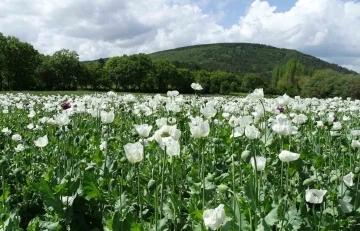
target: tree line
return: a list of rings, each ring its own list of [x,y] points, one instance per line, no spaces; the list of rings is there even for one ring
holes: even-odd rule
[[[199,82],[203,87],[202,94],[227,94],[241,92],[247,93],[262,86],[267,94],[282,94],[286,92],[290,95],[299,95],[309,97],[323,97],[336,96],[360,98],[359,74],[350,74],[328,69],[318,70],[306,66],[292,57],[286,64],[275,66],[272,71],[267,71],[243,73],[234,73],[221,70],[210,71],[201,69],[196,63],[187,63],[162,59],[152,59],[149,55],[143,54],[126,55],[114,57],[106,60],[100,59],[90,62],[79,62],[79,55],[74,51],[62,49],[51,55],[44,55],[40,53],[29,43],[21,42],[18,38],[11,36],[6,37],[0,33],[0,90],[73,90],[82,89],[93,90],[162,93],[175,89],[182,93],[192,93],[193,91],[190,86],[192,82]]]

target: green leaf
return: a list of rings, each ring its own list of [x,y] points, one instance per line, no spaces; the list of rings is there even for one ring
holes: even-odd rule
[[[300,210],[299,212],[296,208],[296,206],[291,206],[289,210],[285,215],[285,219],[286,219],[289,226],[291,226],[291,230],[298,230],[300,229],[303,222],[301,217]]]
[[[142,231],[142,224],[140,223],[133,223],[131,226],[131,231]]]
[[[252,173],[249,177],[248,181],[245,186],[245,194],[248,199],[247,201],[248,201],[250,205],[252,210],[255,211],[256,209],[255,202],[256,200],[255,196],[256,194],[255,189],[253,184],[254,178],[254,177]]]
[[[16,224],[16,215],[15,213],[11,213],[7,220],[4,222],[3,227],[0,227],[0,230],[3,231],[13,231],[15,229],[14,224]]]
[[[5,192],[3,193],[2,191],[0,195],[0,199],[1,205],[3,202],[6,203],[6,201],[10,194],[10,186],[6,183],[4,183],[5,187]],[[2,200],[5,199],[5,201]]]
[[[172,220],[173,218],[173,211],[170,207],[168,203],[164,203],[163,206],[162,210],[163,209],[164,216],[168,219]]]
[[[39,219],[40,218],[36,217],[30,221],[26,230],[29,231],[40,231],[39,220]]]
[[[117,200],[115,206],[115,210],[118,211],[122,211],[125,206],[127,205],[128,201],[126,194],[126,192],[123,192],[120,198],[120,199]]]
[[[85,171],[83,185],[83,190],[87,197],[91,199],[99,199],[101,198],[101,194],[99,190],[98,189],[97,185],[94,183],[96,182],[94,177],[93,174],[87,171]]]
[[[273,226],[277,221],[279,221],[277,212],[278,208],[278,206],[277,206],[271,210],[267,215],[265,218],[266,225],[267,223],[269,226]]]
[[[209,190],[213,189],[217,186],[207,178],[205,178],[205,189],[208,190]]]
[[[342,199],[339,199],[339,203],[342,211],[344,213],[351,213],[353,210],[353,205],[352,205],[346,201]]]
[[[133,218],[131,214],[127,214],[125,221],[123,221],[121,215],[119,211],[116,211],[112,219],[112,229],[113,231],[120,230],[130,230],[131,224],[133,220]]]
[[[59,197],[57,196],[56,195],[45,180],[42,180],[39,185],[39,190],[43,201],[46,206],[46,207],[51,208],[59,215],[62,216],[63,214],[63,207],[62,202],[61,202]]]
[[[52,231],[56,231],[58,226],[59,226],[59,222],[42,221],[41,221],[39,223],[41,228],[43,228],[43,230]]]
[[[241,230],[245,230],[249,228],[249,224],[246,219],[246,217],[241,211],[241,209],[239,205],[239,201],[234,195],[231,199],[231,207],[233,215],[235,219],[235,221],[234,221],[237,226],[240,227]]]

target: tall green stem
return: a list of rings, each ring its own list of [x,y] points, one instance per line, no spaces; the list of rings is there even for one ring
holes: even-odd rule
[[[140,181],[140,164],[138,164],[137,169],[138,170],[137,173],[137,180],[138,194],[138,198],[140,210],[139,216],[140,220],[141,223],[142,221],[142,203],[141,196]]]
[[[200,153],[202,160],[201,165],[202,181],[202,208],[204,211],[205,207],[205,159],[204,154],[202,148],[202,142],[201,145],[201,153]]]
[[[162,159],[161,176],[161,183],[160,200],[160,218],[162,217],[163,201],[163,195],[164,179],[165,163],[166,151],[166,147],[165,145],[163,155],[161,159]]]

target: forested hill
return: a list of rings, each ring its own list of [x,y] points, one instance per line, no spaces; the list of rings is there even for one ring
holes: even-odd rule
[[[210,44],[189,46],[168,50],[153,53],[148,55],[153,59],[166,59],[174,62],[176,66],[192,69],[202,69],[210,71],[220,70],[239,74],[248,73],[255,73],[268,72],[273,70],[275,66],[280,66],[285,65],[292,57],[298,62],[309,68],[318,69],[330,69],[347,74],[355,74],[356,72],[349,70],[338,65],[329,63],[313,56],[308,55],[295,50],[274,47],[260,44],[244,43],[219,43],[217,44]]]

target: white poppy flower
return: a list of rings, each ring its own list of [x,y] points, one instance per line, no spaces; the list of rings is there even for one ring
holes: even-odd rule
[[[203,108],[200,109],[200,111],[204,116],[207,119],[209,119],[215,116],[217,112],[217,111],[213,106],[209,105],[210,106],[207,106]]]
[[[16,148],[15,146],[15,151],[18,152],[20,152],[24,150],[25,148],[22,144],[18,144]]]
[[[257,139],[261,137],[261,133],[260,132],[255,126],[251,125],[250,126],[246,126],[245,131],[245,136],[249,139]]]
[[[201,85],[197,83],[193,83],[191,84],[191,88],[193,88],[193,89],[198,91],[203,89]]]
[[[206,227],[212,229],[210,230],[215,230],[219,229],[224,222],[226,218],[226,216],[223,203],[222,205],[221,203],[217,208],[213,209],[206,209],[203,213],[203,217],[204,223]]]
[[[62,195],[61,200],[64,206],[72,206],[73,203],[76,197],[76,195],[74,196],[63,196]]]
[[[180,154],[180,144],[178,140],[175,140],[171,138],[169,138],[164,144],[166,148],[166,154],[170,156],[179,156]]]
[[[249,94],[246,98],[247,99],[254,100],[258,100],[264,98],[264,93],[262,88],[258,89],[256,89],[252,92],[254,93]]]
[[[113,122],[115,117],[115,115],[113,111],[108,112],[104,111],[101,111],[100,115],[101,119],[101,122],[105,124],[108,124]]]
[[[266,165],[266,158],[265,158],[261,156],[257,156],[254,158],[255,157],[251,157],[250,162],[254,170],[261,171],[263,171],[265,169]]]
[[[45,147],[48,143],[48,138],[46,134],[45,136],[41,137],[34,141],[35,145],[36,146],[41,148]]]
[[[288,163],[296,160],[299,159],[300,155],[301,154],[291,152],[286,150],[283,150],[279,155],[279,159],[283,162],[284,162]]]
[[[351,171],[350,173],[344,176],[343,178],[343,182],[344,182],[346,186],[350,187],[354,186],[354,181],[353,183],[354,175]]]
[[[314,204],[319,204],[323,202],[323,198],[326,193],[327,193],[327,190],[308,189],[307,189],[306,192],[305,198],[307,202]]]
[[[135,142],[137,143],[129,143],[124,146],[125,153],[127,158],[130,163],[134,164],[139,162],[142,161],[143,157],[144,151],[143,145],[139,142]]]
[[[61,114],[56,114],[58,115],[54,116],[54,122],[56,125],[63,126],[68,125],[70,121],[69,116],[65,113],[59,113]]]
[[[12,140],[15,141],[21,141],[22,138],[20,134],[15,134],[12,136]]]
[[[6,127],[2,129],[2,133],[4,133],[4,135],[10,135],[11,134],[11,130]]]
[[[360,148],[360,141],[356,140],[352,140],[351,146],[355,148]]]
[[[152,126],[150,126],[147,124],[143,124],[139,125],[135,124],[134,126],[136,130],[139,135],[139,136],[144,137],[148,137],[150,132],[152,128]]]
[[[208,120],[205,120],[205,122],[202,118],[198,117],[194,117],[196,118],[190,117],[191,121],[189,124],[190,128],[191,136],[196,139],[196,138],[207,137],[210,131],[210,126]]]
[[[243,135],[245,130],[245,127],[241,126],[237,126],[239,127],[235,127],[233,130],[231,136],[230,134],[230,138],[235,138]]]

